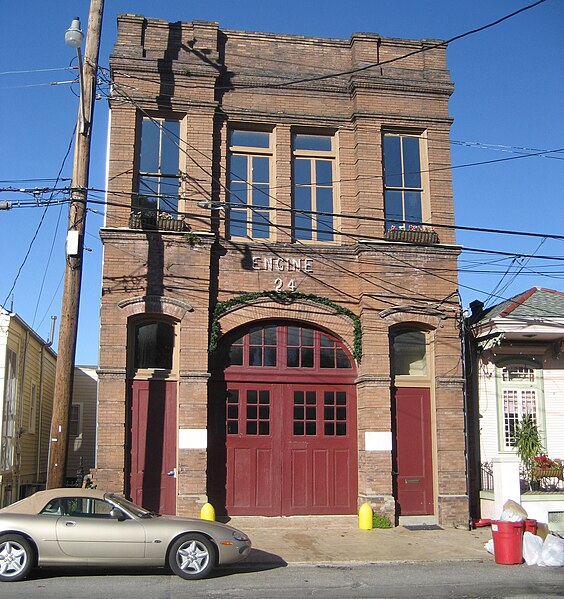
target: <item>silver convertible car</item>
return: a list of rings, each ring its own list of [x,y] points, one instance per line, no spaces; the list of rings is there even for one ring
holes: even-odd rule
[[[216,565],[228,564],[244,559],[251,551],[251,542],[245,534],[224,524],[203,520],[159,515],[144,509],[116,494],[92,489],[63,488],[37,492],[33,495],[0,510],[0,581],[16,581],[25,578],[34,566],[106,566],[111,567],[140,566],[169,567],[177,575],[186,579],[205,578]]]

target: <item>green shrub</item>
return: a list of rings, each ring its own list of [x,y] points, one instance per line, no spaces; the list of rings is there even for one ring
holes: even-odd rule
[[[389,519],[385,516],[378,514],[374,514],[373,517],[373,528],[378,528],[382,529],[387,528],[392,528],[392,525]]]

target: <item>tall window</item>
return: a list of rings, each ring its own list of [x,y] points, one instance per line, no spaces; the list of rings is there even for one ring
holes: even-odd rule
[[[416,331],[403,331],[391,334],[392,358],[393,376],[403,376],[424,377],[428,377],[427,358],[427,336],[424,332]]]
[[[161,211],[175,216],[178,211],[179,180],[179,135],[180,121],[144,118],[142,122],[139,172],[138,197],[134,205],[144,216],[149,218],[154,217]]]
[[[414,135],[405,135],[386,133],[383,139],[383,158],[386,231],[393,227],[401,227],[422,223],[422,196],[423,195],[421,149],[423,141],[421,137]]]
[[[511,363],[500,369],[499,376],[503,414],[503,449],[511,449],[514,445],[515,439],[514,434],[517,423],[525,416],[530,416],[533,421],[538,424],[539,389],[540,385],[539,376],[540,371],[527,364],[521,363]]]
[[[30,406],[29,419],[29,423],[28,432],[32,434],[36,434],[37,422],[37,408],[38,402],[37,385],[34,383],[31,384]]]
[[[81,419],[81,404],[72,404],[69,419],[69,437],[76,437],[80,435],[81,429],[80,425]]]
[[[334,150],[334,140],[333,136],[305,134],[300,133],[293,136],[293,206],[294,213],[293,226],[293,235],[296,240],[317,241],[333,241],[335,234],[335,203],[334,180],[335,157]]]
[[[134,326],[134,363],[133,365],[135,369],[156,369],[171,370],[173,366],[174,334],[174,328],[172,324],[160,321],[144,321]]]
[[[0,469],[5,470],[10,470],[14,465],[16,412],[17,398],[17,354],[7,347],[6,354],[5,385],[4,392],[4,398],[0,460]]]
[[[234,129],[230,133],[229,192],[229,233],[231,237],[240,237],[254,239],[268,239],[271,234],[270,211],[270,171],[271,151],[270,144],[271,136],[269,132],[250,131]]]

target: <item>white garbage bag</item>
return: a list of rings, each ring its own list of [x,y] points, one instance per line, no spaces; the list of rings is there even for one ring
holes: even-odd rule
[[[543,544],[541,557],[538,563],[539,566],[564,566],[564,540],[550,533],[546,538]]]
[[[528,531],[525,531],[523,537],[523,557],[527,565],[537,565],[541,558],[543,547],[543,542],[542,538]]]

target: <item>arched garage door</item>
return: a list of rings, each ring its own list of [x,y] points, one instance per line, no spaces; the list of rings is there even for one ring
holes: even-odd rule
[[[326,333],[301,326],[282,324],[263,324],[249,329],[232,340],[227,351],[228,365],[224,372],[225,430],[225,503],[229,515],[353,514],[357,507],[357,464],[355,371],[351,357],[340,342]]]

